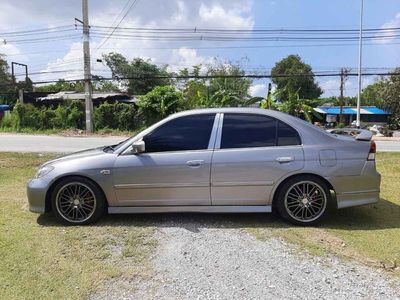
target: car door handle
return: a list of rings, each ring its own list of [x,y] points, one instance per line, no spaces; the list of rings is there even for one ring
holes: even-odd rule
[[[280,163],[284,163],[294,161],[294,157],[287,156],[285,157],[277,157],[276,160],[277,161]]]
[[[198,167],[203,164],[204,164],[204,160],[190,160],[186,162],[187,165],[191,167]]]

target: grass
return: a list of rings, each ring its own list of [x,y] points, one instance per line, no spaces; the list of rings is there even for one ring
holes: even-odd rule
[[[258,238],[263,239],[272,236],[284,237],[289,243],[294,243],[316,255],[323,255],[330,253],[351,259],[355,259],[363,263],[380,267],[400,275],[400,195],[399,191],[400,177],[400,153],[377,153],[377,169],[382,174],[381,199],[379,203],[373,205],[349,208],[337,211],[331,217],[318,227],[304,228],[287,225],[277,219],[268,225],[268,230],[262,226],[254,226],[248,230]]]
[[[151,270],[149,266],[148,256],[155,246],[155,242],[152,238],[153,230],[152,226],[136,226],[134,218],[124,219],[120,221],[106,217],[99,223],[93,226],[79,227],[66,227],[58,225],[51,216],[41,216],[28,212],[25,188],[26,182],[34,173],[37,166],[52,157],[33,154],[20,154],[0,153],[0,299],[82,299],[103,286],[108,279],[129,276],[150,276]]]
[[[152,237],[156,223],[162,224],[165,220],[163,216],[108,216],[93,226],[75,227],[65,227],[56,223],[53,217],[47,215],[41,216],[28,212],[25,188],[26,181],[33,175],[37,166],[52,157],[47,155],[0,153],[0,299],[82,299],[110,283],[113,279],[139,277],[148,278],[153,275],[149,263],[149,254],[155,249],[156,243]],[[170,216],[181,226],[190,226],[196,219],[205,227],[229,227],[246,229],[260,239],[275,237],[281,237],[316,255],[334,254],[364,263],[384,268],[400,275],[400,195],[398,186],[400,182],[400,153],[378,153],[377,166],[382,175],[381,201],[375,205],[339,210],[320,226],[308,228],[292,226],[271,215],[256,214],[234,215],[183,215]]]

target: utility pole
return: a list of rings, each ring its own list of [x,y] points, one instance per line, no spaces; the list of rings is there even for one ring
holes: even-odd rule
[[[347,73],[348,75],[349,70],[345,68],[341,68],[340,83],[340,92],[339,103],[340,107],[339,122],[343,124],[344,122],[343,108],[344,102],[344,90],[345,82],[347,78]]]
[[[82,12],[83,18],[82,22],[83,26],[83,48],[84,70],[84,80],[85,102],[86,129],[87,132],[93,132],[93,123],[92,119],[93,111],[92,95],[91,76],[90,56],[89,33],[89,29],[88,6],[88,0],[82,0]]]
[[[358,84],[357,105],[357,113],[356,124],[357,128],[360,128],[361,123],[360,122],[361,100],[361,96],[362,76],[362,49],[363,29],[363,10],[364,2],[365,1],[361,0],[360,15],[360,19],[359,40],[359,56],[358,77]]]

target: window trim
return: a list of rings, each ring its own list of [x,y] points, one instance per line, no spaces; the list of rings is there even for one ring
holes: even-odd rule
[[[217,140],[215,144],[215,150],[238,150],[261,149],[281,148],[292,147],[296,147],[303,146],[302,137],[297,129],[292,126],[286,122],[282,120],[272,116],[264,114],[249,113],[235,112],[230,112],[226,114],[232,114],[256,116],[262,116],[270,118],[275,120],[276,122],[276,138],[275,145],[273,146],[251,147],[245,147],[225,148],[221,148],[222,134],[223,127],[223,123],[225,116],[225,113],[221,113],[221,115],[218,128],[217,136]],[[279,146],[277,145],[278,123],[279,121],[285,124],[294,130],[297,134],[300,140],[300,144],[296,145],[289,145]]]
[[[192,114],[181,116],[168,120],[168,121],[161,124],[149,132],[142,136],[140,140],[141,140],[162,126],[166,125],[167,124],[172,121],[174,121],[178,119],[188,117],[206,115],[212,115],[214,114],[214,119],[209,139],[208,145],[206,149],[182,150],[166,151],[159,151],[149,152],[145,151],[139,155],[154,154],[161,154],[165,153],[168,154],[179,153],[192,152],[209,151],[214,149],[214,147],[216,140],[216,134],[218,130],[218,126],[220,115],[219,113],[201,113],[203,114]]]

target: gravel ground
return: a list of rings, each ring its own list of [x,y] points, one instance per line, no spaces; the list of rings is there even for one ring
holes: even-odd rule
[[[400,299],[399,280],[390,277],[382,271],[343,261],[335,257],[314,257],[297,249],[276,238],[271,238],[265,241],[258,240],[243,229],[217,224],[204,224],[199,217],[190,222],[185,216],[181,224],[178,217],[166,218],[155,235],[159,243],[158,250],[153,255],[152,259],[155,276],[148,280],[134,278],[110,282],[107,288],[90,298],[93,299],[108,298],[121,299],[298,299]]]

